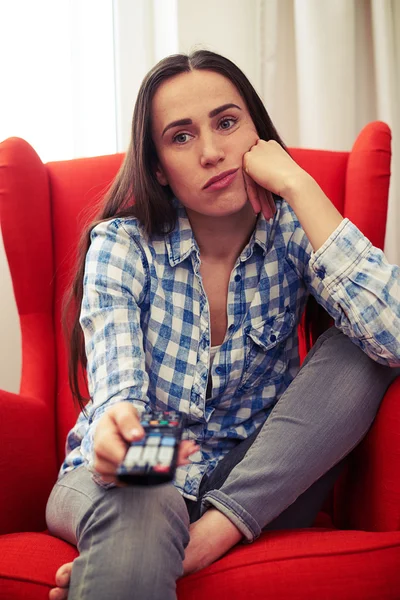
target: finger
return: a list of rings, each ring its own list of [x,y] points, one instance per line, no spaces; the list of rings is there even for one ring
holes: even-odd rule
[[[122,462],[127,451],[128,445],[122,437],[114,421],[108,420],[103,424],[103,427],[98,426],[94,439],[94,451],[96,458],[104,459],[113,464],[114,468]]]
[[[270,191],[263,188],[261,186],[257,186],[258,188],[258,193],[260,201],[263,214],[266,220],[272,219],[275,214],[276,210],[275,203],[273,199],[272,193]]]
[[[115,463],[102,456],[97,452],[93,466],[95,471],[101,476],[115,476],[116,467],[121,463]]]
[[[259,198],[257,189],[257,185],[247,173],[243,169],[243,177],[246,191],[248,199],[250,202],[255,213],[255,214],[259,214],[261,211],[261,204]]]
[[[112,462],[115,466],[121,463],[127,451],[127,442],[140,439],[144,436],[144,431],[140,423],[136,409],[129,402],[123,402],[110,409],[104,416],[98,426],[94,436],[94,446],[95,454]]]
[[[188,458],[190,455],[196,452],[200,449],[200,446],[196,444],[193,440],[185,440],[181,442],[179,449],[177,462],[179,466],[189,463]]]
[[[144,435],[144,431],[140,423],[139,415],[137,410],[133,405],[128,402],[123,402],[116,406],[114,411],[109,411],[109,413],[114,420],[120,433],[128,443],[134,439],[141,439]]]
[[[124,487],[129,485],[121,481],[120,481],[116,475],[116,467],[118,466],[106,460],[96,458],[93,470],[91,470],[95,473],[96,477],[101,479],[104,484],[112,483],[118,487]]]

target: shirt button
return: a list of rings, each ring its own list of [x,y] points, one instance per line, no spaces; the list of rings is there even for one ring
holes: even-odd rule
[[[273,333],[270,337],[270,341],[273,342],[275,342],[277,338],[276,337]]]
[[[232,332],[235,328],[235,326],[236,325],[232,324],[230,325],[228,330]]]
[[[234,279],[236,281],[234,282],[239,282],[241,281],[241,277],[240,275],[236,275]]]
[[[216,369],[216,373],[219,375],[222,375],[224,372],[224,368],[220,366],[219,365]]]

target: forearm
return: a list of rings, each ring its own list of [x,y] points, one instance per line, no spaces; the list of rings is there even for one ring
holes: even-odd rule
[[[305,173],[299,176],[289,182],[282,195],[294,211],[312,246],[315,253],[322,246],[342,221],[343,217],[327,197],[319,186],[311,176]]]

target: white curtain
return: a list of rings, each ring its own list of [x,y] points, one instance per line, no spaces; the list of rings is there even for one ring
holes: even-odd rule
[[[384,120],[391,128],[393,157],[385,251],[389,261],[400,264],[400,245],[397,234],[400,225],[400,0],[258,0],[260,91],[272,118],[286,143],[292,146],[338,150],[349,150],[363,126],[373,120]]]

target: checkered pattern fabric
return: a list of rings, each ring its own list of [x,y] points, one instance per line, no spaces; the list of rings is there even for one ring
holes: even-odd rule
[[[93,436],[97,423],[106,410],[120,401],[130,401],[140,410],[177,410],[186,415],[184,438],[195,440],[202,449],[191,457],[191,464],[177,468],[175,484],[185,497],[196,500],[201,477],[212,470],[225,454],[262,424],[299,370],[297,328],[309,293],[313,294],[334,319],[337,326],[375,360],[388,365],[400,365],[400,347],[399,268],[388,264],[382,252],[373,246],[349,220],[345,219],[319,250],[314,252],[292,209],[284,200],[278,198],[276,216],[268,222],[259,215],[252,237],[238,258],[230,277],[227,306],[228,326],[225,339],[215,357],[210,373],[210,311],[200,272],[201,257],[185,209],[175,200],[178,216],[176,228],[169,236],[148,238],[135,218],[114,219],[99,224],[92,230],[90,247],[87,254],[80,322],[85,335],[88,381],[91,401],[87,407],[87,416],[81,414],[67,438],[66,457],[59,476],[83,463],[93,470]],[[206,398],[207,382],[211,375],[211,397]]]

